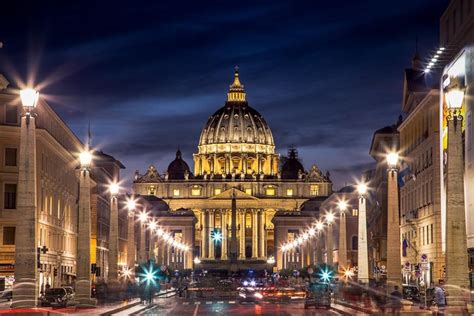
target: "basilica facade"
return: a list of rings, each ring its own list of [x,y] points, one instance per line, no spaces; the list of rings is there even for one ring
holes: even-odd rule
[[[159,220],[162,215],[162,224],[166,226],[166,217],[181,214],[193,214],[192,231],[184,241],[192,246],[193,252],[180,267],[191,268],[198,262],[205,267],[227,268],[231,264],[240,268],[265,266],[274,259],[278,268],[301,266],[311,262],[314,254],[302,249],[291,255],[281,253],[278,248],[282,243],[297,237],[317,216],[318,204],[333,192],[329,174],[323,174],[315,164],[307,171],[300,162],[296,150],[289,150],[282,164],[280,155],[276,151],[273,135],[263,116],[250,106],[246,99],[246,93],[236,70],[224,105],[210,116],[201,133],[196,152],[193,156],[194,168],[190,168],[179,150],[165,172],[161,175],[152,164],[144,174],[136,172],[133,187],[135,194],[152,201],[160,200],[161,211],[155,213]],[[184,229],[173,226],[173,234],[182,238]],[[158,261],[166,259],[170,265],[169,258],[161,257]],[[163,204],[168,212],[163,214]],[[159,244],[150,247],[160,248]]]

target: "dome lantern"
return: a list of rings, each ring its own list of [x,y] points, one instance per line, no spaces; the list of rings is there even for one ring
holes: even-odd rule
[[[234,69],[234,80],[229,89],[227,101],[230,102],[245,102],[246,100],[246,94],[244,88],[239,79],[238,69],[237,65]]]

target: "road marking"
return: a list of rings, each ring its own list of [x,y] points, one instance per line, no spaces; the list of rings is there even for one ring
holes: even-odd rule
[[[233,301],[230,301],[227,303],[231,304],[235,304],[237,302]]]
[[[198,311],[199,305],[200,304],[196,304],[193,314],[193,316],[196,316]],[[200,302],[195,302],[198,303]]]
[[[199,305],[201,303],[198,301],[193,303],[196,305]]]
[[[209,305],[213,303],[212,301],[206,301],[206,304]]]
[[[219,304],[223,304],[225,302],[221,301],[216,302]]]
[[[183,302],[183,305],[189,305],[189,302]]]

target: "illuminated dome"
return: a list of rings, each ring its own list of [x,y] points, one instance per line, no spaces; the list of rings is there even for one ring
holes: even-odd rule
[[[243,152],[250,151],[255,152],[274,153],[274,140],[270,129],[262,115],[248,105],[243,85],[240,83],[238,71],[236,69],[233,83],[230,87],[227,101],[224,106],[211,115],[202,131],[199,144],[200,152],[212,151],[216,153],[223,152],[231,152],[230,146],[223,145],[237,144],[239,149]],[[237,147],[231,146],[235,149]]]
[[[246,100],[246,94],[243,86],[240,81],[237,69],[235,69],[233,82],[230,86],[224,106],[211,115],[201,133],[197,152],[194,156],[196,176],[208,174],[239,174],[243,176],[255,174],[276,175],[278,171],[279,154],[275,154],[275,145],[271,130],[262,115],[250,106]]]

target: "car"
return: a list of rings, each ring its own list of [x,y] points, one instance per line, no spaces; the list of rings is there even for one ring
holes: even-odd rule
[[[416,303],[420,303],[422,298],[421,296],[420,289],[417,287],[419,286],[411,285],[403,285],[402,295],[403,293],[403,299],[412,301],[412,302]]]
[[[258,291],[252,288],[241,288],[239,291],[239,299],[240,303],[259,303],[263,298],[263,294]]]
[[[48,306],[65,307],[69,304],[70,299],[65,288],[50,288],[45,291],[45,293],[41,298],[41,305],[44,306]]]
[[[331,290],[329,284],[325,283],[314,282],[309,284],[306,290],[306,296],[304,306],[305,309],[307,309],[311,306],[315,306],[317,308],[322,308],[329,309],[331,306]]]
[[[12,290],[6,290],[2,292],[0,297],[1,299],[12,300]]]
[[[75,298],[75,294],[74,289],[70,286],[63,286],[63,287],[66,291],[67,294],[69,298],[69,300],[74,300]]]

